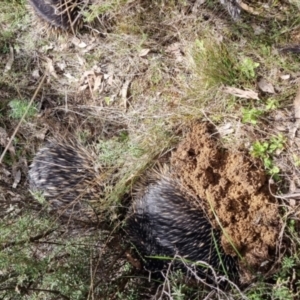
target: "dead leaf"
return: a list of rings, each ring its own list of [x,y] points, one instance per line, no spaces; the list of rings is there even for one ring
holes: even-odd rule
[[[21,171],[19,170],[18,169],[14,175],[14,182],[12,186],[14,188],[16,188],[21,179]]]
[[[113,83],[114,75],[113,74],[109,75],[109,77],[107,79],[107,84],[111,86],[113,85]]]
[[[292,140],[294,141],[296,134],[297,131],[299,127],[300,123],[300,87],[299,85],[298,90],[296,96],[293,103],[294,105],[294,115],[296,120],[292,127],[290,128],[289,135],[290,140]]]
[[[84,48],[88,45],[87,44],[83,42],[79,42],[81,43],[77,46],[80,48]]]
[[[143,57],[147,55],[150,51],[150,49],[142,49],[139,54],[140,57]]]
[[[276,93],[275,92],[273,85],[266,80],[265,78],[261,78],[258,82],[258,86],[261,91],[264,92],[272,94]]]
[[[81,80],[83,80],[89,76],[92,76],[90,75],[94,76],[95,75],[93,70],[88,70],[90,71],[85,71],[81,78]]]
[[[258,93],[252,90],[248,89],[244,90],[237,88],[233,87],[225,86],[223,90],[225,93],[233,95],[237,97],[242,98],[250,99],[259,100]]]
[[[8,139],[9,141],[8,136],[6,130],[2,127],[0,127],[0,143],[5,149]]]
[[[97,44],[92,44],[94,45],[90,45],[83,49],[82,52],[83,54],[91,52],[91,50],[95,49],[96,47],[97,49]]]
[[[85,59],[82,57],[81,57],[77,54],[78,61],[81,66],[83,66],[85,63]]]
[[[7,182],[8,177],[12,176],[11,175],[11,172],[4,167],[4,165],[1,165],[1,172],[4,176],[5,174],[5,178],[2,179],[7,179],[3,181]]]
[[[2,127],[0,127],[0,145],[4,148],[6,147],[9,140],[6,130]],[[10,144],[8,149],[12,157],[14,157],[16,153],[15,150],[15,149],[12,143]]]
[[[294,100],[294,104],[295,118],[300,120],[300,86],[299,86],[296,96]]]
[[[69,82],[77,82],[78,81],[74,76],[69,73],[64,73],[64,76],[69,79]]]
[[[129,87],[131,83],[132,79],[129,79],[125,81],[121,89],[120,94],[123,101],[123,105],[126,111],[127,105],[127,99]]]
[[[253,29],[255,35],[259,35],[266,32],[265,28],[261,27],[261,26],[254,23],[254,24],[252,23],[251,25]]]
[[[289,80],[291,76],[289,75],[291,74],[285,74],[287,75],[282,75],[279,77],[283,80]]]
[[[41,141],[45,141],[45,138],[48,131],[49,130],[47,126],[44,128],[43,128],[40,130],[36,132],[35,133],[35,138]]]
[[[183,56],[180,48],[180,43],[176,42],[177,43],[174,43],[170,45],[166,48],[166,51],[167,53],[171,53],[176,59],[176,61],[181,62],[183,60]]]
[[[196,0],[196,1],[193,6],[192,11],[193,13],[197,13],[198,12],[201,5],[205,3],[206,0]]]
[[[103,76],[101,75],[97,76],[96,75],[94,82],[94,86],[93,91],[94,91],[98,90],[101,85],[102,79]]]
[[[95,38],[91,37],[89,40],[89,43],[86,48],[82,50],[83,53],[87,53],[94,49],[98,47],[98,43],[97,43]]]
[[[74,45],[80,48],[84,48],[88,45],[87,44],[81,41],[80,40],[79,38],[75,37],[73,37],[71,41]]]
[[[47,53],[49,49],[50,50],[53,50],[55,48],[53,44],[51,43],[49,44],[48,44],[42,47],[42,52]]]
[[[53,76],[53,77],[57,79],[58,77],[55,71],[55,70],[52,59],[51,59],[47,57],[45,57],[46,61],[46,63],[45,67],[48,73]]]
[[[222,137],[233,133],[234,131],[233,127],[232,129],[232,125],[231,123],[227,123],[223,125],[218,127],[218,129],[217,127],[219,133]]]
[[[92,69],[93,70],[95,74],[103,74],[103,73],[100,66],[94,65]]]
[[[245,3],[241,1],[240,0],[239,5],[242,9],[242,10],[246,11],[251,14],[253,15],[257,15],[261,14],[259,12],[255,10],[251,7]]]
[[[65,61],[61,61],[63,62],[59,62],[56,64],[58,68],[62,71],[64,71],[66,67],[66,65]]]
[[[79,87],[79,91],[84,91],[86,88],[87,90],[88,84],[84,84],[86,85],[83,85]]]
[[[14,50],[12,46],[10,44],[10,51],[9,58],[4,69],[4,73],[9,72],[7,71],[11,70],[12,65],[14,61]]]
[[[36,79],[40,78],[39,70],[38,69],[34,69],[36,70],[33,70],[32,75],[32,77]]]

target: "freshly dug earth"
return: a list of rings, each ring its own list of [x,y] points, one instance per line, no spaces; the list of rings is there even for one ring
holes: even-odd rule
[[[186,187],[204,201],[199,201],[199,205],[203,205],[214,227],[223,227],[222,244],[227,254],[236,255],[236,251],[232,246],[232,242],[244,260],[244,265],[258,271],[262,266],[269,267],[279,234],[281,221],[276,200],[269,194],[268,181],[260,163],[244,153],[238,152],[233,153],[222,148],[216,139],[217,135],[214,127],[206,123],[198,123],[193,125],[191,131],[186,138],[172,155],[171,163],[175,173],[180,174],[180,179]]]

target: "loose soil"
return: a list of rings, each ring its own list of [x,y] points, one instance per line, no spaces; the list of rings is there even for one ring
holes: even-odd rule
[[[243,152],[232,152],[222,148],[216,138],[216,131],[212,125],[205,123],[197,123],[192,126],[191,131],[173,154],[171,162],[176,174],[180,174],[180,179],[186,187],[204,201],[203,205],[214,227],[223,228],[222,243],[226,254],[237,255],[237,250],[243,258],[242,265],[247,265],[247,269],[261,270],[270,267],[281,225],[278,208],[276,201],[270,194],[269,189],[268,179],[260,163]]]

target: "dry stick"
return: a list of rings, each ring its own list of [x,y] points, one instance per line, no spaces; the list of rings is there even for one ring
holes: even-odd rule
[[[0,160],[0,164],[1,164],[5,154],[10,146],[11,143],[20,127],[22,122],[24,121],[25,117],[27,114],[29,110],[41,87],[47,75],[48,74],[44,74],[44,75],[36,90],[27,107],[26,110],[23,115],[17,126],[8,142],[8,143],[5,148],[1,155]]]
[[[90,298],[90,294],[93,300],[94,300],[94,287],[93,289],[94,283],[94,278],[93,273],[94,275],[93,268],[93,260],[91,256],[90,257],[90,272],[91,280],[89,290],[88,300]]]
[[[168,286],[168,291],[170,294],[171,290],[169,278],[169,275],[171,271],[171,267],[177,257],[177,253],[173,258],[171,262],[169,263],[167,271],[165,275],[164,275],[162,271],[162,274],[165,280],[164,281],[162,288],[161,294],[158,300],[161,300],[163,295],[164,294],[168,296],[169,296],[170,299],[172,299],[169,294],[165,291],[166,286]]]

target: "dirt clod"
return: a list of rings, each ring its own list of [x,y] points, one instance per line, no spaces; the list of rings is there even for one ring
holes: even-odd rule
[[[227,254],[236,255],[236,250],[232,247],[232,243],[244,259],[248,267],[259,268],[272,259],[272,254],[276,246],[280,228],[280,218],[276,200],[269,194],[268,181],[261,164],[257,161],[244,153],[238,152],[233,153],[222,148],[216,138],[216,133],[212,125],[204,123],[198,123],[193,126],[191,131],[186,138],[172,155],[172,165],[178,175],[179,173],[183,183],[194,193],[203,200],[205,208],[214,226],[223,228],[222,244]]]

